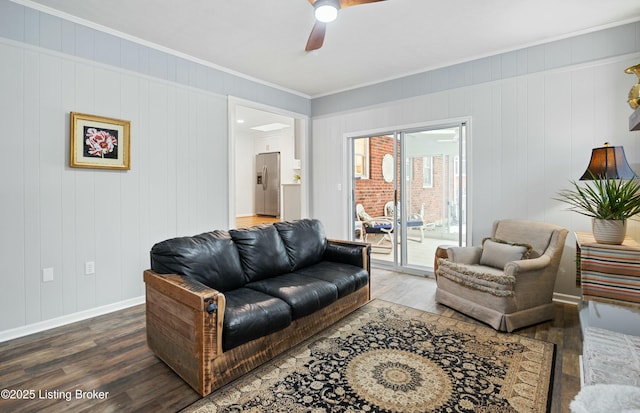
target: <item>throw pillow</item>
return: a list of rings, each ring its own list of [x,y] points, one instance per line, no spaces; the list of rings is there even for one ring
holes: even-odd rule
[[[480,264],[496,268],[503,269],[508,262],[520,260],[526,257],[527,252],[531,250],[530,246],[519,244],[513,244],[498,240],[490,239],[485,239],[483,242],[483,248],[480,260]]]

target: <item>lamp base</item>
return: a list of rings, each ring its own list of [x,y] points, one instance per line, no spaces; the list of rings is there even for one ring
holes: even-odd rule
[[[639,106],[629,117],[629,130],[632,131],[640,131],[640,108]]]

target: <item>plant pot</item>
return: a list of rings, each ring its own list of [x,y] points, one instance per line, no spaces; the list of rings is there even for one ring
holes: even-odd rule
[[[597,243],[618,245],[622,244],[626,235],[627,224],[627,220],[608,220],[593,218],[592,223],[592,230],[594,238]]]

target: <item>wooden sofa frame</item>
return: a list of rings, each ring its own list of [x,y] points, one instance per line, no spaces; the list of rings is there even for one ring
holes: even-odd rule
[[[202,396],[207,395],[258,366],[316,334],[368,302],[370,298],[370,278],[366,286],[307,316],[295,320],[285,329],[251,341],[227,351],[222,351],[222,333],[225,308],[225,294],[191,279],[175,274],[158,274],[151,270],[146,270],[143,275],[146,286],[146,319],[147,343],[151,350]],[[363,246],[363,268],[370,272],[369,245],[357,242],[329,240],[329,244],[339,244]]]

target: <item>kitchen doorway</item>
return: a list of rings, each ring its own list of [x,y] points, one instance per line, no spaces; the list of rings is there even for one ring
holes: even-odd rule
[[[308,156],[307,152],[308,118],[299,114],[292,113],[235,98],[229,98],[229,149],[230,153],[229,180],[229,227],[243,227],[281,220],[292,220],[308,216],[308,192],[306,181]],[[278,182],[269,184],[277,187],[277,205],[274,210],[269,209],[268,214],[256,206],[260,197],[257,188],[262,188],[262,170],[257,169],[258,155],[264,153],[279,153],[279,174]]]

